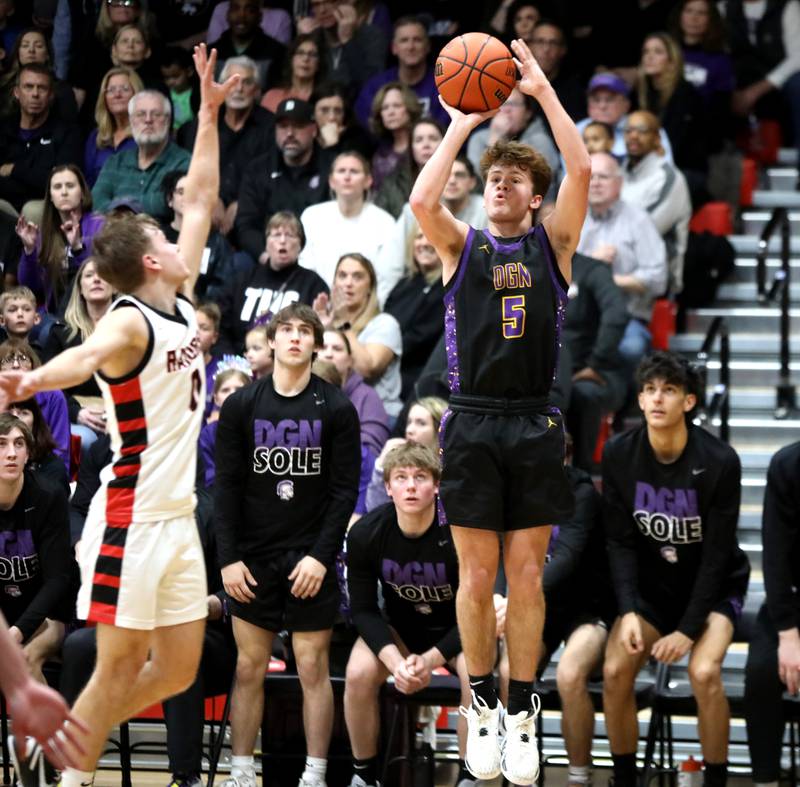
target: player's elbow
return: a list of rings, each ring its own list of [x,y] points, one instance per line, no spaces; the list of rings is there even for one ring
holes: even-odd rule
[[[413,213],[417,218],[429,216],[438,205],[438,200],[431,195],[426,193],[423,189],[414,187],[409,197],[409,203]]]

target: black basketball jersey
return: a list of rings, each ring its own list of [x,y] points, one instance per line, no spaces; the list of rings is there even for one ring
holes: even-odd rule
[[[560,334],[567,302],[567,288],[544,228],[538,225],[516,241],[496,238],[487,231],[470,227],[457,270],[445,287],[445,336],[448,364],[448,377],[451,392],[486,397],[516,399],[530,397],[546,397],[549,393],[557,365]]]

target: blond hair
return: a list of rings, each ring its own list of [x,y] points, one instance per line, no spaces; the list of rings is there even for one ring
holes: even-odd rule
[[[389,482],[392,471],[398,468],[413,467],[430,473],[437,484],[441,477],[441,464],[438,457],[431,448],[414,443],[406,442],[389,451],[383,461],[383,476],[385,483]]]
[[[683,76],[684,66],[684,61],[681,49],[676,40],[667,33],[653,33],[645,37],[643,48],[649,40],[655,39],[661,42],[667,51],[668,63],[665,71],[660,80],[660,86],[656,85],[652,78],[648,77],[640,67],[637,76],[637,94],[639,107],[653,112],[657,115],[661,114],[669,101]]]
[[[70,294],[64,314],[64,321],[68,329],[66,338],[68,342],[80,335],[81,341],[85,341],[93,332],[95,328],[95,323],[89,314],[85,298],[82,293],[80,285],[82,276],[85,269],[89,264],[95,264],[95,269],[97,268],[94,258],[89,256],[80,266],[75,276],[72,290]]]
[[[113,116],[108,110],[105,100],[105,92],[112,76],[125,75],[133,89],[133,95],[143,90],[144,86],[142,80],[134,70],[123,66],[115,66],[107,71],[102,80],[98,97],[96,102],[94,115],[97,126],[96,147],[101,148],[114,147],[114,134],[116,130],[116,122]]]
[[[377,295],[377,276],[373,265],[370,260],[360,253],[355,252],[342,255],[337,262],[334,274],[334,284],[339,267],[344,260],[351,259],[359,263],[367,274],[370,282],[370,289],[366,303],[361,311],[351,323],[351,328],[357,336],[374,317],[380,314],[381,310]]]

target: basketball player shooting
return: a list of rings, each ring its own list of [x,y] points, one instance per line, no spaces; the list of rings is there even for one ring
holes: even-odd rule
[[[547,402],[557,363],[559,337],[571,274],[571,259],[577,245],[587,207],[590,161],[581,137],[524,41],[510,44],[519,73],[518,90],[537,99],[548,120],[567,167],[552,214],[534,228],[536,214],[549,187],[551,174],[543,157],[529,146],[507,141],[490,146],[481,160],[488,231],[479,231],[459,221],[439,202],[453,162],[471,132],[498,111],[465,114],[441,101],[452,119],[443,141],[421,171],[409,200],[422,230],[442,258],[445,289],[445,332],[451,400],[439,433],[444,455],[440,495],[458,554],[460,571],[456,613],[473,691],[472,707],[461,710],[468,718],[467,767],[478,779],[492,779],[501,773],[514,784],[535,783],[539,769],[535,725],[539,704],[533,686],[544,617],[542,571],[552,524],[571,514],[572,495],[563,470],[563,428],[560,413]],[[504,740],[500,740],[501,711],[492,674],[496,650],[493,591],[500,555],[499,533],[503,540],[503,560],[508,583],[506,634],[511,676]]]
[[[91,787],[97,761],[111,728],[149,706],[192,685],[198,667],[207,613],[204,558],[194,519],[194,488],[197,439],[203,414],[205,373],[191,298],[219,189],[218,110],[239,79],[235,76],[220,85],[213,80],[216,53],[200,45],[193,54],[202,89],[198,130],[185,190],[184,220],[177,245],[168,243],[157,223],[143,214],[110,220],[94,238],[94,257],[98,272],[121,296],[84,344],[67,350],[42,367],[29,372],[0,374],[0,408],[40,391],[73,387],[95,374],[103,394],[114,459],[101,473],[101,486],[91,504],[79,549],[82,584],[78,599],[78,617],[97,623],[97,662],[90,681],[74,705],[73,714],[89,729],[76,725],[73,732],[82,752],[74,755],[78,768],[67,768],[62,775],[62,787]],[[37,771],[30,770],[24,783],[30,787]],[[16,741],[17,753],[25,759],[24,745]]]

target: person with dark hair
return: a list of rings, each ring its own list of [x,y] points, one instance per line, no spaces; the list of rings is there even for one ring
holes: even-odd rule
[[[323,327],[313,309],[295,302],[280,310],[267,325],[268,343],[274,354],[274,372],[230,395],[222,406],[218,423],[216,447],[215,526],[223,584],[228,597],[238,655],[231,709],[232,755],[231,778],[222,783],[227,787],[254,787],[256,780],[253,750],[263,717],[263,681],[275,635],[283,629],[290,630],[303,695],[305,737],[308,755],[300,784],[310,787],[324,786],[334,707],[328,667],[331,633],[341,603],[335,562],[358,494],[360,463],[360,429],[355,409],[341,390],[310,373],[313,357],[323,344]]]
[[[689,655],[688,673],[698,708],[698,728],[705,766],[704,785],[716,787],[726,783],[730,714],[720,669],[741,613],[749,577],[750,565],[736,538],[741,492],[741,463],[734,449],[689,420],[700,395],[698,374],[677,354],[661,351],[644,358],[637,370],[638,402],[646,424],[612,438],[605,446],[602,465],[605,527],[612,578],[620,614],[609,634],[605,657],[603,703],[614,768],[614,783],[619,787],[636,785],[636,708],[633,690],[636,675],[650,657],[669,665]]]
[[[800,588],[800,499],[798,481],[800,477],[800,442],[794,442],[778,451],[772,458],[768,469],[763,511],[763,567],[766,598],[759,611],[749,642],[745,681],[745,715],[753,781],[759,787],[777,787],[781,776],[781,758],[786,720],[782,698],[785,691],[796,698],[800,684],[800,621],[798,599]]]
[[[0,472],[0,533],[0,562],[4,568],[0,580],[0,611],[9,624],[12,638],[25,649],[30,670],[40,683],[45,683],[41,670],[44,661],[60,652],[66,625],[72,617],[77,585],[77,571],[69,540],[67,490],[32,470],[28,465],[38,445],[27,423],[10,413],[1,413],[0,418],[0,451],[3,457]]]
[[[92,194],[80,168],[72,163],[55,167],[50,173],[45,191],[41,228],[21,215],[17,224],[17,233],[23,245],[23,251],[17,270],[17,280],[32,290],[46,311],[52,314],[61,308],[62,298],[71,288],[76,272],[91,254],[93,237],[104,224],[105,218],[92,212]]]
[[[191,54],[184,48],[177,46],[168,46],[159,54],[158,58],[161,77],[168,90],[173,109],[172,128],[173,134],[186,124],[194,120],[199,104],[199,84],[193,66]]]
[[[421,116],[435,118],[443,127],[449,123],[449,118],[440,105],[432,66],[427,62],[431,47],[426,25],[420,18],[404,15],[395,21],[390,53],[397,58],[397,65],[369,79],[360,90],[355,105],[355,112],[359,121],[366,126],[371,113],[374,98],[380,88],[389,83],[398,82],[410,88],[417,95],[421,108]]]
[[[274,113],[281,102],[289,98],[301,99],[309,102],[314,91],[326,78],[326,66],[322,56],[318,39],[312,34],[300,34],[289,44],[281,76],[276,86],[266,92],[261,101],[261,106]]]
[[[309,100],[313,108],[315,121],[318,128],[317,144],[324,149],[331,149],[335,153],[354,149],[370,161],[376,148],[375,142],[365,127],[358,123],[353,112],[349,92],[346,86],[336,82],[329,81],[317,87]]]
[[[278,211],[268,219],[264,233],[266,247],[252,270],[241,273],[229,282],[222,294],[219,304],[222,315],[220,327],[220,346],[227,352],[239,353],[243,350],[247,333],[253,326],[269,322],[278,311],[292,302],[312,304],[318,295],[329,291],[327,284],[316,272],[300,265],[298,260],[305,243],[305,235],[302,223],[291,211]]]
[[[54,77],[46,65],[33,62],[21,67],[13,93],[20,111],[0,124],[0,198],[10,202],[19,212],[26,201],[42,198],[49,174],[57,164],[79,164],[82,159],[82,142],[78,126],[54,117],[51,106],[53,95]]]
[[[586,100],[585,83],[574,73],[566,69],[568,48],[565,28],[553,18],[542,17],[535,23],[530,46],[531,50],[554,89],[562,104],[572,119],[576,122],[586,116]]]
[[[516,785],[535,782],[540,771],[535,723],[541,703],[533,688],[544,616],[542,573],[552,525],[570,516],[575,501],[563,469],[563,426],[560,412],[548,400],[558,361],[559,336],[568,294],[572,260],[585,216],[591,168],[583,141],[527,45],[519,39],[510,44],[521,75],[517,90],[536,99],[548,120],[565,163],[566,174],[559,188],[555,209],[537,225],[537,215],[553,174],[541,153],[515,141],[499,141],[486,150],[481,161],[488,229],[480,231],[456,219],[440,201],[455,158],[472,131],[499,111],[466,114],[447,106],[451,121],[444,138],[417,178],[409,201],[424,234],[441,258],[445,291],[445,339],[451,397],[441,432],[443,463],[441,499],[459,556],[460,580],[457,602],[459,624],[473,692],[468,714],[467,767],[476,778],[493,779],[501,773]],[[504,740],[500,739],[501,708],[492,672],[495,660],[496,624],[492,591],[502,555],[509,589],[506,635],[510,657],[510,681]]]
[[[39,477],[48,479],[52,484],[59,486],[69,495],[69,480],[65,464],[54,452],[56,445],[49,427],[44,418],[40,407],[35,397],[9,404],[7,412],[17,417],[27,425],[33,437],[33,443],[29,451],[28,462],[29,469]]]
[[[353,751],[353,776],[349,787],[374,787],[378,786],[379,689],[390,675],[397,691],[410,696],[429,685],[434,668],[447,665],[459,676],[463,703],[469,703],[470,691],[466,664],[461,648],[455,609],[458,575],[457,556],[446,525],[440,526],[436,509],[436,498],[441,470],[436,452],[426,447],[409,443],[396,448],[387,454],[383,472],[384,484],[391,501],[369,513],[350,529],[347,539],[347,584],[351,614],[359,636],[351,652],[346,671],[344,705],[347,728]],[[467,725],[461,716],[458,723],[459,756],[463,758]],[[470,777],[461,758],[455,785]]]

